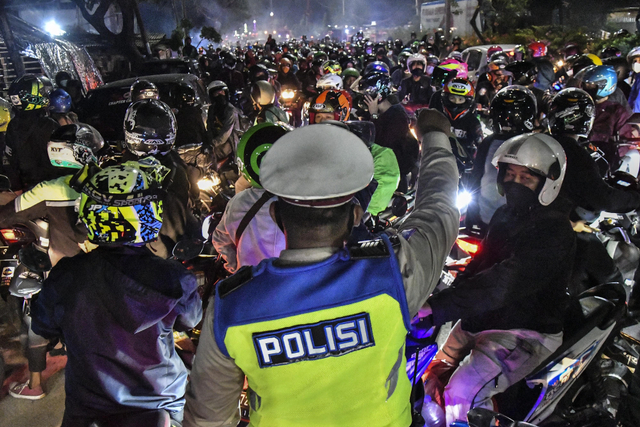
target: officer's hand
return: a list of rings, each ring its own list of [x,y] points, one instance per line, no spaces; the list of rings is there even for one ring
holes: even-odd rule
[[[418,128],[422,129],[426,133],[432,131],[444,132],[447,136],[451,137],[451,126],[450,122],[444,114],[434,109],[421,109],[417,118]]]
[[[364,95],[364,102],[367,104],[368,110],[371,115],[379,113],[378,112],[378,103],[377,98],[375,99],[368,95]]]
[[[432,309],[428,303],[426,301],[425,303],[419,311],[418,313],[418,317],[420,318],[424,318],[428,317],[432,315]]]

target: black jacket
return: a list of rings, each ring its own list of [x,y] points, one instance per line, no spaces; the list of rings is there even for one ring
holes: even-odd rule
[[[584,148],[571,138],[564,136],[554,136],[564,149],[567,161],[567,169],[560,194],[570,201],[573,207],[578,206],[591,211],[604,211],[616,213],[625,213],[640,208],[640,193],[634,190],[622,190],[610,186],[603,180],[593,159]]]
[[[413,80],[413,76],[402,79],[398,93],[398,99],[401,101],[408,96],[408,102],[414,104],[421,104],[428,105],[431,99],[433,93],[433,89],[431,85],[431,78],[427,76],[422,76],[417,82]]]
[[[434,323],[439,324],[462,318],[462,329],[473,333],[486,330],[528,329],[544,333],[557,333],[563,330],[564,313],[568,302],[567,289],[575,253],[575,234],[566,213],[558,211],[553,204],[547,207],[539,206],[526,214],[519,216],[514,215],[508,206],[501,207],[492,218],[487,236],[482,242],[480,251],[464,272],[458,276],[451,287],[435,295],[428,300],[433,310]]]
[[[48,158],[47,147],[51,134],[60,126],[57,122],[39,112],[21,112],[18,116],[9,122],[6,134],[6,142],[4,171],[10,179],[13,190],[28,190],[40,182],[49,180],[65,175],[59,168],[54,167]]]

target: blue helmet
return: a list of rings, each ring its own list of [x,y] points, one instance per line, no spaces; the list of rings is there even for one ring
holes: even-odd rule
[[[601,66],[590,66],[583,70],[582,81],[582,88],[595,98],[603,98],[613,94],[616,89],[617,81],[617,74],[614,68],[611,66],[599,65]],[[578,74],[575,78],[579,79]]]
[[[55,89],[49,96],[50,102],[48,108],[50,112],[55,113],[59,113],[63,114],[68,113],[71,109],[72,100],[69,94],[65,90],[61,89]]]

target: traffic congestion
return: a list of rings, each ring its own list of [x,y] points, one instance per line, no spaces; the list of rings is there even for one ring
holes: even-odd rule
[[[30,401],[30,409],[46,412],[54,400],[49,382],[53,365],[64,378],[64,416],[52,421],[56,426],[254,426],[571,427],[640,425],[640,289],[637,285],[640,261],[640,45],[624,50],[612,44],[596,51],[571,39],[554,49],[547,40],[473,45],[459,36],[411,33],[410,39],[373,40],[358,31],[341,38],[289,38],[194,46],[189,35],[172,58],[146,60],[134,76],[88,86],[81,72],[71,69],[18,75],[0,99],[0,297],[0,405]]]

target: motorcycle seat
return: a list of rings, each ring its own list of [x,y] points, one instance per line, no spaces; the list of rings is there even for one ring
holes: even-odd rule
[[[626,294],[624,289],[620,283],[606,283],[587,290],[580,294],[578,298],[582,316],[579,320],[571,317],[578,314],[574,311],[570,312],[571,313],[565,320],[565,325],[572,325],[569,327],[565,327],[562,345],[536,368],[533,372],[537,372],[565,352],[582,338],[595,328],[604,329],[608,328],[611,324],[619,320],[624,314],[626,298]]]

